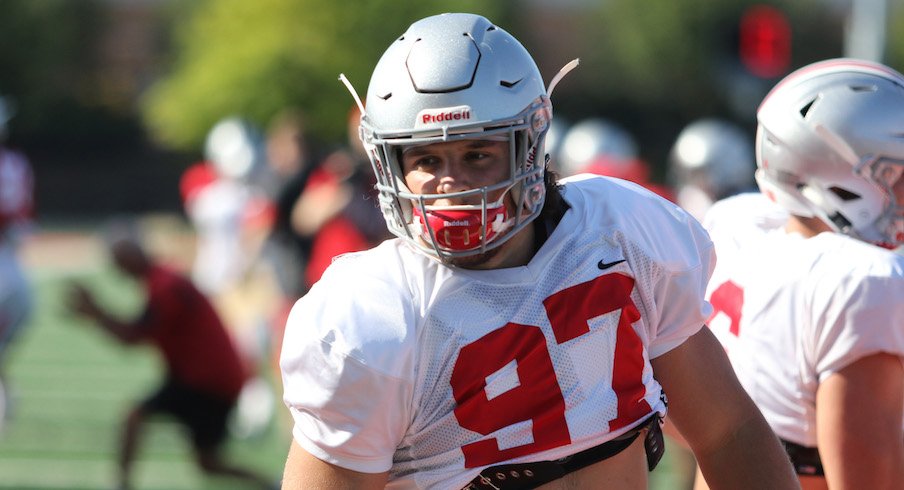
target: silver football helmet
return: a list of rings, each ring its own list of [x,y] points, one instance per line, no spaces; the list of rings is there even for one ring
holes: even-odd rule
[[[368,89],[364,113],[361,119],[361,136],[376,174],[380,206],[390,231],[428,254],[444,260],[479,254],[499,246],[532,221],[540,212],[545,200],[544,171],[544,139],[550,124],[552,109],[545,86],[535,62],[523,46],[510,34],[479,15],[450,13],[428,17],[416,22],[385,51],[374,70]],[[406,187],[400,164],[401,151],[406,147],[460,139],[503,139],[509,142],[510,166],[508,178],[496,184],[453,194],[414,194]],[[463,198],[480,196],[481,205],[433,206],[434,200],[444,198]],[[488,196],[502,189],[515,202],[515,211],[509,214],[500,200],[489,202]]]
[[[257,127],[245,119],[235,116],[230,116],[217,122],[209,132],[205,140],[204,153],[207,160],[212,163],[218,174],[226,178],[236,180],[247,180],[262,167],[265,157],[265,151],[262,133]]]
[[[691,122],[679,134],[671,150],[669,157],[669,177],[676,190],[686,186],[693,186],[701,190],[713,201],[718,200],[733,194],[755,188],[754,174],[756,169],[754,155],[753,138],[736,125],[726,120],[714,118],[706,118]]]
[[[593,162],[600,159],[606,159],[618,162],[630,162],[636,160],[638,156],[638,148],[635,139],[627,130],[617,123],[598,117],[592,117],[578,122],[572,126],[564,136],[561,145],[559,164],[559,170],[566,176],[586,171]]]
[[[812,64],[788,75],[766,96],[757,113],[759,125],[756,138],[757,171],[756,178],[761,191],[794,215],[820,218],[837,231],[889,249],[904,243],[904,206],[896,200],[893,188],[904,173],[904,76],[882,64],[852,59],[833,59]]]

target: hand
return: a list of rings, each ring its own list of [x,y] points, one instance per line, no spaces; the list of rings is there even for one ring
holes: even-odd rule
[[[92,318],[96,318],[101,311],[93,296],[83,284],[74,282],[70,285],[69,292],[68,305],[71,312]]]

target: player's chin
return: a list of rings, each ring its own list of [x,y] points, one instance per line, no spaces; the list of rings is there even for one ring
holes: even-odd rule
[[[498,256],[499,248],[495,248],[482,253],[468,256],[451,258],[445,261],[446,263],[452,266],[468,269],[481,269],[493,266],[492,265],[492,259]]]

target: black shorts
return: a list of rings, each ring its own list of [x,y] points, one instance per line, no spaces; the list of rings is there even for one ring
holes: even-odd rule
[[[194,446],[200,450],[206,450],[215,449],[220,446],[227,436],[227,425],[230,414],[237,400],[220,397],[202,392],[170,379],[165,382],[155,393],[141,403],[141,407],[144,412],[150,414],[166,414],[175,418],[190,431]]]

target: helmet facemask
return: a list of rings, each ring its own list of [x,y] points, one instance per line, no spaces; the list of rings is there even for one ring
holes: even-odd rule
[[[879,190],[879,195],[883,197],[883,202],[879,203],[881,207],[874,222],[867,229],[860,233],[862,239],[883,247],[891,249],[904,244],[904,203],[898,201],[895,192],[895,188],[904,177],[904,161],[885,158],[869,158],[855,168],[855,172]]]
[[[481,125],[456,127],[454,132],[430,130],[409,132],[404,136],[380,135],[369,125],[366,116],[362,120],[362,138],[366,141],[377,180],[380,205],[390,231],[428,254],[447,262],[456,258],[482,254],[500,246],[539,215],[545,200],[544,161],[537,161],[536,155],[542,155],[551,109],[548,98],[543,96],[519,114],[507,121],[494,121],[495,128],[486,128]],[[437,194],[414,194],[407,188],[402,170],[401,156],[405,148],[441,142],[470,139],[508,141],[508,177],[497,183],[460,192]],[[458,201],[478,201],[478,204],[440,206],[432,204],[436,199],[454,199]]]

